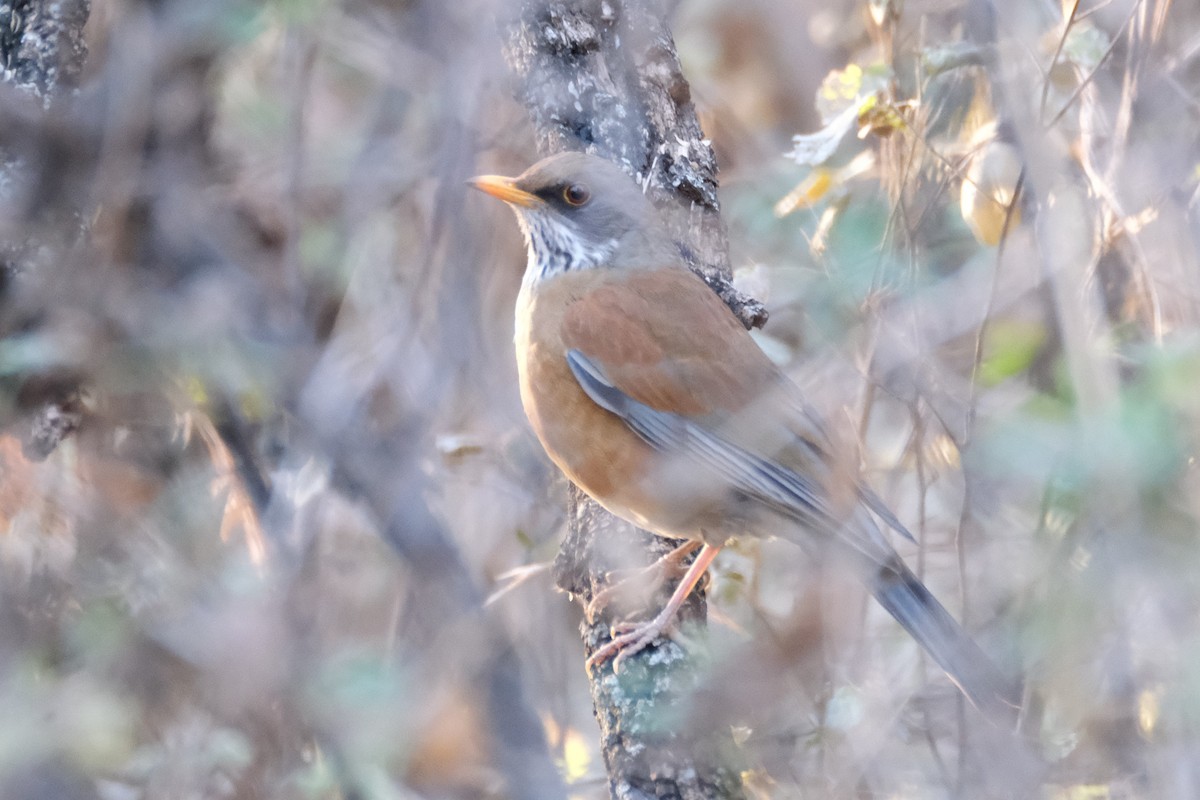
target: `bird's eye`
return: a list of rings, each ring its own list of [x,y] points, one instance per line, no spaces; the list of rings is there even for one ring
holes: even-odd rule
[[[584,205],[590,200],[591,194],[589,189],[585,185],[578,183],[573,183],[564,187],[562,194],[564,201],[569,205],[577,207]]]

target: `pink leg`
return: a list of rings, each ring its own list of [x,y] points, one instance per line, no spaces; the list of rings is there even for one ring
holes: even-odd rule
[[[701,541],[690,540],[662,556],[649,566],[630,571],[595,594],[585,608],[585,616],[589,624],[595,620],[597,614],[609,605],[618,595],[634,589],[648,596],[659,588],[668,577],[674,577],[683,572],[682,563],[685,558],[701,546]]]
[[[621,632],[605,645],[596,651],[586,662],[587,670],[615,655],[614,671],[618,670],[622,659],[643,649],[663,633],[686,598],[698,582],[721,548],[705,544],[664,607],[658,615],[648,622],[624,624],[615,628]]]

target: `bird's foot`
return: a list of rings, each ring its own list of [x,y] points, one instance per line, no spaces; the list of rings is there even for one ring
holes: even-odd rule
[[[684,559],[702,545],[699,541],[688,541],[667,553],[648,566],[626,572],[595,594],[584,608],[585,618],[589,624],[594,623],[598,615],[618,597],[631,594],[647,598],[660,588],[667,579],[677,577],[685,573]]]
[[[592,654],[585,664],[590,674],[593,667],[614,656],[614,672],[618,672],[622,660],[640,651],[660,637],[670,624],[689,593],[693,590],[721,548],[706,543],[688,569],[661,612],[651,620],[643,623],[626,623],[614,626],[612,640]]]
[[[638,623],[627,622],[614,625],[612,629],[613,637],[610,641],[591,655],[586,662],[586,667],[589,673],[597,665],[602,663],[610,658],[614,658],[613,667],[614,673],[619,672],[623,660],[643,650],[666,632],[671,625],[676,609],[667,607],[651,620]]]

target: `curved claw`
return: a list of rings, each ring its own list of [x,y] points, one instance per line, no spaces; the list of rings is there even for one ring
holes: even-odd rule
[[[629,630],[619,634],[593,654],[585,663],[589,674],[594,666],[615,655],[614,672],[618,671],[621,660],[638,652],[650,644],[666,630],[686,597],[703,575],[708,566],[719,551],[719,547],[705,543],[661,612],[648,622],[618,626]]]
[[[615,656],[613,668],[614,672],[619,672],[622,661],[646,648],[664,633],[671,621],[673,614],[669,615],[661,613],[652,620],[641,623],[623,623],[613,627],[614,638],[593,653],[586,663],[586,667],[590,673],[593,667]]]

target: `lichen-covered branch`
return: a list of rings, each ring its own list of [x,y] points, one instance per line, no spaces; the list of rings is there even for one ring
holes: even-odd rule
[[[90,0],[6,0],[0,3],[0,79],[47,99],[63,88],[74,85],[82,68],[87,52],[83,32],[90,10]]]

